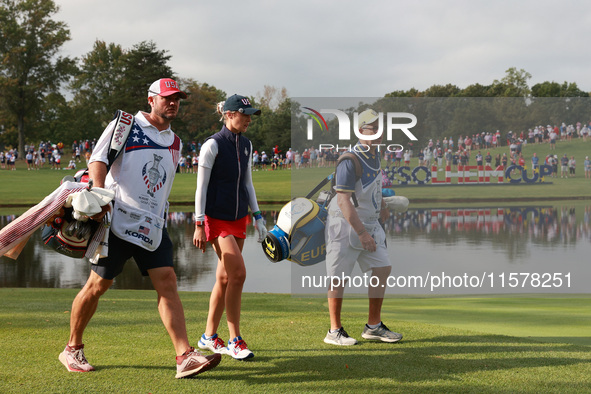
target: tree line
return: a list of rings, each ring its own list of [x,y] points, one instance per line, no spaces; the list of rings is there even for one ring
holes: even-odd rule
[[[499,80],[494,80],[490,85],[482,85],[478,83],[472,84],[464,88],[460,88],[454,84],[438,85],[434,85],[423,91],[412,88],[406,91],[398,90],[386,94],[385,97],[498,97],[589,97],[589,93],[579,89],[576,83],[564,82],[562,83],[545,81],[529,87],[528,81],[532,78],[531,74],[523,69],[518,70],[515,66],[505,70],[505,76]]]
[[[0,145],[18,147],[19,157],[24,158],[24,144],[36,144],[40,141],[64,142],[66,146],[73,141],[98,138],[116,110],[134,111],[138,109],[149,111],[146,97],[148,88],[153,81],[163,77],[175,78],[190,97],[181,104],[181,116],[174,122],[174,130],[186,143],[199,142],[220,129],[219,116],[215,114],[216,103],[226,98],[227,93],[211,85],[177,75],[169,64],[171,57],[166,51],[158,49],[154,42],[145,41],[124,49],[118,44],[97,40],[90,51],[79,59],[59,56],[62,46],[72,38],[66,23],[52,19],[59,9],[53,0],[0,0]],[[453,97],[589,97],[588,93],[581,91],[575,83],[546,82],[529,87],[527,82],[532,76],[524,70],[509,68],[504,78],[489,85],[474,84],[462,89],[452,84],[434,85],[423,91],[413,89],[386,93],[384,98]],[[291,114],[300,112],[283,87],[263,86],[263,90],[250,97],[254,107],[262,109],[263,115],[251,124],[248,133],[256,149],[270,151],[276,144],[284,153],[291,145]]]
[[[51,18],[60,8],[51,0],[0,0],[0,105],[0,146],[18,147],[19,157],[24,158],[24,144],[37,144],[41,141],[63,142],[67,145],[73,141],[98,138],[118,108],[130,112],[138,110],[148,111],[147,90],[151,83],[160,78],[167,77],[176,79],[189,97],[181,102],[181,114],[174,124],[174,130],[188,144],[201,141],[221,128],[219,117],[215,112],[216,104],[226,98],[227,94],[214,86],[177,75],[169,64],[171,56],[150,41],[141,42],[126,50],[118,44],[97,40],[90,51],[80,58],[59,57],[59,51],[70,38],[68,26]],[[276,144],[288,149],[290,131],[289,99],[285,90],[265,85],[262,91],[251,97],[252,106],[262,109],[263,115],[249,126],[249,137],[259,149],[269,149]]]

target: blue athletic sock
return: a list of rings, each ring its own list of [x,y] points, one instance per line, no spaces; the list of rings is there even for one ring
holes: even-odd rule
[[[366,324],[368,327],[368,328],[372,329],[379,328],[377,327],[381,326],[382,323],[381,322],[379,323],[374,325]]]

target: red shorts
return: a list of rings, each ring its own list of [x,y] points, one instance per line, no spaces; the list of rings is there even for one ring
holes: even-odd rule
[[[216,238],[220,237],[224,238],[231,235],[237,238],[244,239],[246,238],[246,229],[249,217],[247,214],[245,217],[234,221],[228,221],[205,216],[205,231],[208,243],[209,242]]]

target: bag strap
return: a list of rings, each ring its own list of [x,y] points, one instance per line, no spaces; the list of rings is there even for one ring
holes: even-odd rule
[[[336,166],[338,166],[342,161],[346,160],[350,160],[354,163],[356,179],[357,180],[361,178],[363,169],[360,161],[358,157],[354,153],[350,152],[345,152],[338,158]],[[331,188],[333,192],[325,204],[327,205],[330,200],[334,195],[334,188],[336,177],[336,171],[335,171],[322,180],[319,184],[310,191],[306,196],[309,200],[329,182],[331,182]],[[352,196],[353,201],[355,208],[359,205],[354,192],[353,191]]]
[[[338,158],[336,166],[338,166],[342,161],[349,160],[353,162],[355,170],[355,176],[357,181],[362,177],[363,169],[360,160],[357,155],[352,152],[345,152]],[[359,206],[358,201],[354,192],[353,191],[352,196],[353,203],[356,209]],[[336,170],[335,172],[335,183],[336,181]]]
[[[310,199],[319,191],[329,182],[333,180],[335,173],[331,173],[325,178],[313,189],[306,196],[306,198]]]
[[[121,110],[117,110],[113,119],[116,119],[116,121],[109,149],[107,171],[108,172],[111,166],[123,150],[126,144],[127,140],[135,121],[134,116]]]
[[[338,158],[336,166],[338,167],[338,166],[342,161],[346,160],[350,160],[353,162],[355,169],[356,180],[359,180],[361,178],[363,171],[362,166],[360,160],[357,155],[352,152],[345,152]]]

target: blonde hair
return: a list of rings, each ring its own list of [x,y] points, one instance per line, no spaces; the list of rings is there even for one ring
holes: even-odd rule
[[[237,112],[235,111],[230,111],[228,110],[224,111],[225,100],[220,102],[218,102],[216,108],[216,113],[220,114],[221,116],[219,120],[219,121],[224,123],[224,125],[227,118],[227,114]]]

